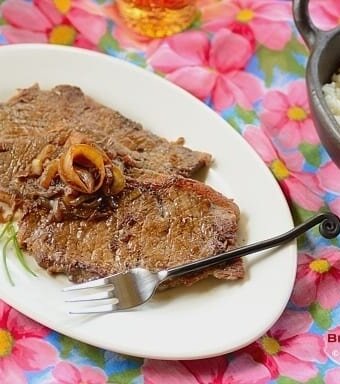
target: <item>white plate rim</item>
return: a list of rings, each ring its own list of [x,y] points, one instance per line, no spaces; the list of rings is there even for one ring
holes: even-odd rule
[[[44,314],[38,313],[30,313],[29,306],[16,298],[11,297],[0,285],[0,296],[12,306],[29,317],[59,332],[68,336],[77,338],[84,342],[106,349],[125,354],[149,358],[166,359],[192,359],[203,358],[220,355],[243,347],[256,340],[262,335],[275,323],[282,313],[289,299],[295,279],[296,267],[291,270],[289,281],[287,281],[287,293],[283,300],[280,309],[272,319],[259,329],[252,338],[249,338],[242,343],[232,348],[226,344],[216,346],[211,348],[207,347],[204,353],[193,351],[184,355],[179,352],[174,353],[160,350],[154,353],[144,347],[139,347],[135,345],[127,347],[123,345],[112,345],[111,340],[106,344],[102,342],[98,343],[95,336],[81,337],[74,334],[74,329],[70,329],[56,324]],[[125,66],[130,71],[135,71],[141,76],[148,78],[151,81],[158,81],[161,87],[167,87],[169,92],[176,93],[179,98],[186,99],[193,105],[195,104],[201,109],[205,109],[206,113],[210,115],[210,118],[226,124],[226,130],[229,125],[224,120],[208,107],[182,89],[163,79],[130,63],[127,63],[104,54],[71,47],[66,47],[38,44],[17,44],[19,45],[5,46],[1,47],[0,53],[0,57],[4,54],[14,52],[30,52],[34,51],[67,52],[85,57],[96,57],[100,60],[104,60],[114,62],[120,66]],[[242,146],[247,146],[252,155],[257,167],[272,180],[272,187],[281,197],[282,208],[287,214],[285,218],[287,227],[293,227],[293,222],[288,205],[278,185],[268,169],[252,148],[249,146],[239,134],[232,130],[230,133],[235,141]],[[296,241],[287,247],[287,251],[296,266],[297,250]]]

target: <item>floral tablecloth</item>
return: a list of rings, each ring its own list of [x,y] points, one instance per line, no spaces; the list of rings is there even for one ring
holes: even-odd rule
[[[316,212],[329,209],[340,215],[340,173],[321,146],[310,116],[304,79],[305,67],[308,53],[293,25],[290,0],[199,0],[200,14],[190,30],[167,39],[153,40],[136,36],[125,28],[112,2],[103,0],[0,0],[0,44],[26,43],[31,42],[62,44],[102,51],[155,72],[184,88],[210,106],[235,128],[254,148],[264,160],[280,184],[290,204],[296,223],[300,222]],[[313,231],[299,240],[299,257],[296,284],[290,301],[282,317],[266,335],[248,347],[230,355],[198,361],[161,361],[137,359],[98,349],[56,333],[30,320],[0,301],[0,384],[7,384],[102,384],[106,383],[187,384],[294,384],[298,383],[319,384],[340,384],[340,378],[340,315],[340,259],[339,240],[327,241]],[[340,24],[340,0],[310,0],[311,11],[316,24],[325,30]]]

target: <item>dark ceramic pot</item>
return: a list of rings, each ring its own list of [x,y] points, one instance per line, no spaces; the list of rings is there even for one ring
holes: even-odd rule
[[[311,52],[307,65],[306,76],[307,85],[311,111],[314,122],[322,143],[338,167],[340,167],[340,126],[337,122],[327,106],[322,91],[322,86],[326,83],[330,82],[332,76],[340,67],[340,27],[329,31],[323,31],[318,29],[311,20],[308,9],[309,0],[294,0],[294,19],[297,27]]]

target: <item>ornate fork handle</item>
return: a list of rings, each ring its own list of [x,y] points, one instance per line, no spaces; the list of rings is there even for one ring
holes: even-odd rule
[[[314,217],[295,227],[287,232],[267,240],[261,241],[214,256],[193,262],[188,263],[159,272],[159,275],[164,279],[180,276],[189,273],[199,271],[205,268],[215,266],[224,262],[228,262],[244,256],[250,254],[274,247],[288,242],[298,237],[319,223],[319,231],[322,236],[328,239],[335,238],[340,232],[340,221],[339,217],[332,213],[322,213]]]

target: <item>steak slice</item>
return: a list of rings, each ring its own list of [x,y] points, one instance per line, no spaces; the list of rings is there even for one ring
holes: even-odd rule
[[[210,162],[210,155],[193,151],[182,146],[181,142],[171,143],[149,132],[116,112],[97,103],[84,95],[79,88],[68,86],[59,86],[50,91],[42,91],[36,86],[22,91],[7,103],[0,105],[0,200],[7,200],[12,204],[20,200],[22,210],[18,236],[21,246],[34,256],[38,263],[52,273],[65,273],[73,282],[80,282],[123,271],[138,266],[154,271],[217,254],[235,246],[238,226],[239,210],[235,203],[201,183],[185,178]],[[124,173],[127,185],[119,194],[102,196],[103,191],[98,190],[98,197],[103,204],[94,206],[88,201],[59,216],[59,203],[65,200],[67,187],[57,175],[46,189],[39,185],[43,174],[32,172],[33,163],[41,155],[44,159],[43,170],[53,161],[58,161],[73,133],[87,144],[99,147]],[[192,283],[210,275],[223,279],[236,279],[244,276],[242,260],[168,282],[167,286]]]
[[[4,137],[33,136],[40,136],[51,130],[76,130],[91,136],[104,150],[110,151],[113,144],[120,145],[121,152],[126,152],[135,162],[135,166],[167,174],[177,174],[187,177],[193,176],[196,171],[210,164],[211,156],[205,153],[193,151],[183,146],[183,138],[173,143],[150,132],[137,123],[85,96],[79,88],[67,85],[60,85],[49,91],[43,91],[36,85],[21,91],[7,103],[0,104],[0,135]]]
[[[40,206],[38,201],[27,204],[19,224],[18,238],[21,246],[34,256],[40,266],[52,273],[65,273],[73,282],[81,282],[128,270],[134,267],[144,267],[152,271],[156,271],[220,253],[235,246],[238,226],[239,210],[236,204],[202,183],[178,176],[170,176],[137,170],[122,193],[117,195],[116,208],[106,220],[92,221],[76,219],[59,222],[51,221],[49,211],[44,207]],[[227,265],[207,270],[188,277],[182,277],[167,283],[167,286],[182,284],[189,285],[196,281],[211,275],[219,279],[237,279],[243,277],[244,273],[242,261],[238,260]]]

